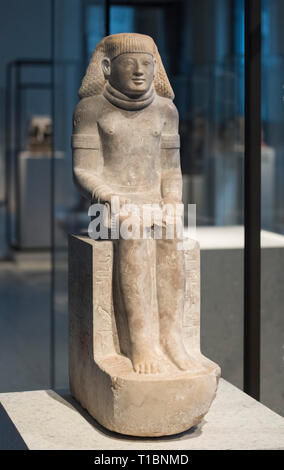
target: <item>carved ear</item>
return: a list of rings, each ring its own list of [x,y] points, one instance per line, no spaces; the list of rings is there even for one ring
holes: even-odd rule
[[[104,75],[105,79],[108,79],[111,73],[111,62],[109,58],[106,57],[102,60],[101,65]]]

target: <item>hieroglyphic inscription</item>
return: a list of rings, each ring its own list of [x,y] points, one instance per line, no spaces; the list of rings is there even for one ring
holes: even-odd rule
[[[198,244],[196,244],[194,248],[190,250],[185,250],[185,267],[186,277],[185,300],[185,305],[183,319],[183,326],[198,326],[200,321],[200,274],[199,251]]]
[[[115,353],[114,340],[115,331],[114,330],[114,317],[112,291],[113,254],[113,247],[112,242],[100,242],[94,242],[93,249],[93,259],[94,267],[93,269],[94,279],[94,348],[95,354],[102,356],[107,356]]]
[[[185,294],[184,310],[182,323],[184,340],[189,349],[195,348],[199,348],[200,334],[200,250],[197,242],[192,249],[187,250],[184,252],[185,260],[185,271],[186,275]]]

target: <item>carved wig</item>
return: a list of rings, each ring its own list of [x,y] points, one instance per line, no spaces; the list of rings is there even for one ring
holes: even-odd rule
[[[174,99],[174,94],[170,84],[159,53],[156,45],[150,36],[134,33],[121,33],[108,36],[99,42],[95,49],[78,93],[80,98],[101,94],[103,91],[106,80],[103,73],[101,64],[104,57],[107,57],[111,60],[123,53],[129,53],[134,52],[147,53],[151,54],[156,61],[157,65],[156,74],[154,80],[154,87],[157,94],[163,97]]]

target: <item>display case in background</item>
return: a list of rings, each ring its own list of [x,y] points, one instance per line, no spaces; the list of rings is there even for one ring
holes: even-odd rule
[[[8,248],[24,249],[29,248],[46,248],[51,246],[50,228],[51,176],[50,172],[52,155],[51,135],[52,131],[51,114],[51,91],[52,85],[51,62],[47,60],[15,60],[6,65],[6,97],[4,110],[5,130],[5,175],[6,217],[5,222]]]

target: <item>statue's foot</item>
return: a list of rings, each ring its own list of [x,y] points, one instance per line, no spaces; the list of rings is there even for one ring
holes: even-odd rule
[[[133,368],[136,373],[143,374],[153,374],[162,373],[164,370],[163,362],[161,360],[161,356],[156,352],[152,349],[151,351],[143,349],[132,351],[132,360]]]
[[[220,376],[221,374],[221,370],[220,366],[209,359],[201,353],[199,353],[200,360],[202,365],[206,368],[210,370],[215,370],[216,376]]]
[[[165,352],[173,363],[181,370],[190,370],[190,372],[201,372],[205,370],[200,361],[196,360],[188,354],[184,346],[182,339],[179,335],[171,334],[166,338],[162,338],[162,345]]]

